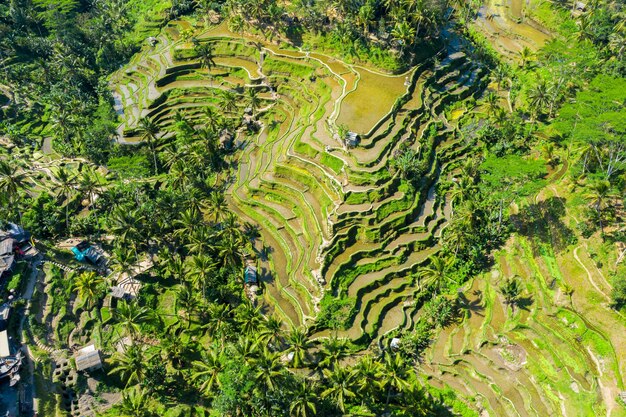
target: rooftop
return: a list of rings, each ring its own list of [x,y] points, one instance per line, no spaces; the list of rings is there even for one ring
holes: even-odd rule
[[[100,368],[102,365],[102,363],[99,352],[95,347],[96,346],[92,344],[85,347],[79,350],[75,355],[75,359],[77,370],[81,371],[96,368]]]

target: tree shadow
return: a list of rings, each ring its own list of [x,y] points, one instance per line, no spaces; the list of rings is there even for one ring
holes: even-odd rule
[[[537,240],[545,242],[550,242],[555,253],[559,253],[565,250],[570,245],[576,243],[577,238],[574,233],[562,220],[566,215],[565,204],[565,199],[561,197],[551,197],[547,199],[521,208],[519,213],[510,217],[511,221],[515,226],[519,233],[533,241]],[[537,252],[539,248],[533,247],[533,251]]]
[[[516,307],[520,309],[528,312],[529,311],[529,307],[534,303],[532,296],[528,296],[526,297],[521,297],[516,300],[515,305]]]
[[[457,306],[459,310],[467,311],[467,317],[468,319],[472,317],[472,313],[482,317],[485,315],[481,314],[484,310],[484,306],[482,304],[483,301],[482,292],[479,290],[472,292],[477,297],[472,300],[468,299],[464,293],[459,293],[457,301]]]
[[[254,248],[256,256],[263,262],[267,262],[269,258],[269,255],[274,252],[273,248],[264,244],[263,244],[260,250],[259,251],[256,247]]]
[[[261,282],[265,285],[272,284],[274,281],[274,276],[267,268],[263,267],[258,271],[258,276],[259,282]]]

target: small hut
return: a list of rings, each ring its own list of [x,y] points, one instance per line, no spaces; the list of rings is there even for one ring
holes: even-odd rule
[[[244,271],[244,281],[246,285],[256,285],[258,282],[257,274],[257,270],[256,266],[252,265],[248,264],[250,265],[247,265]]]
[[[233,144],[233,140],[234,138],[231,132],[227,129],[223,129],[220,134],[219,141],[219,145],[221,149],[229,150],[232,148]]]
[[[357,133],[349,131],[346,135],[344,139],[344,145],[348,148],[353,148],[357,146],[360,142],[360,137]]]
[[[99,351],[95,347],[95,345],[91,344],[79,350],[75,355],[76,367],[78,371],[91,371],[103,368],[102,367],[102,363]]]

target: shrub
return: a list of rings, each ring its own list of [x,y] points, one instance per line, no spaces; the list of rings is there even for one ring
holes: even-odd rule
[[[320,326],[332,329],[346,329],[349,324],[348,322],[353,313],[356,300],[353,298],[345,298],[343,299],[335,298],[329,295],[325,295],[322,299],[320,305],[320,312],[318,316],[317,322]]]

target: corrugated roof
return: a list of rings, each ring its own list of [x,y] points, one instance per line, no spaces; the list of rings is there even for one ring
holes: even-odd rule
[[[77,369],[81,371],[88,369],[100,367],[102,366],[101,357],[100,359],[99,351],[95,349],[94,345],[90,345],[77,352],[75,356],[75,360]]]
[[[11,238],[6,238],[0,241],[0,256],[8,254],[10,254],[13,252],[13,248],[14,240]]]
[[[11,355],[9,345],[9,341],[8,334],[6,330],[5,330],[1,332],[0,333],[0,357],[6,357]]]

